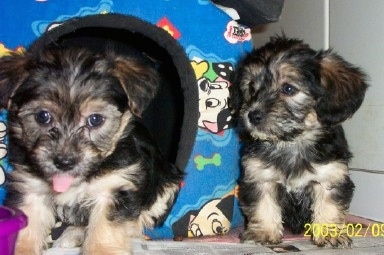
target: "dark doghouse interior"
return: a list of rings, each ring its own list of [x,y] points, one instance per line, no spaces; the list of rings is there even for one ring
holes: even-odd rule
[[[126,29],[105,27],[86,27],[84,28],[79,28],[70,33],[65,34],[57,38],[53,43],[65,45],[84,46],[95,51],[103,51],[107,47],[111,47],[119,53],[128,55],[144,59],[149,62],[157,69],[161,77],[161,87],[156,97],[145,111],[141,120],[151,133],[157,142],[160,148],[169,161],[174,162],[176,161],[181,133],[184,111],[184,97],[179,76],[172,58],[169,53],[156,42],[140,33],[130,31]]]

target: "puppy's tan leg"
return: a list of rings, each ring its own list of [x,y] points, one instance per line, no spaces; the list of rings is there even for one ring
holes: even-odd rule
[[[68,248],[80,247],[82,244],[84,240],[84,235],[85,227],[80,227],[70,226],[65,229],[65,230],[57,240],[53,243],[53,247]]]
[[[83,255],[109,255],[111,254],[128,255],[132,254],[131,247],[131,238],[141,232],[136,220],[135,221],[129,221],[125,220],[117,221],[110,221],[108,218],[108,214],[111,210],[109,209],[111,205],[109,199],[100,199],[104,201],[98,201],[91,213],[83,247]]]
[[[335,247],[339,245],[346,246],[350,246],[352,241],[348,236],[345,230],[346,225],[345,222],[345,214],[344,209],[339,206],[337,202],[332,199],[332,191],[328,190],[321,185],[315,185],[314,189],[315,195],[314,207],[313,220],[311,227],[312,233],[312,239],[315,244],[319,246],[323,246],[329,244]]]
[[[246,229],[241,236],[241,242],[253,242],[265,244],[267,243],[276,244],[281,242],[283,235],[283,230],[281,208],[277,201],[276,195],[277,195],[277,182],[267,182],[256,184],[259,194],[259,200],[249,206],[245,206],[244,209],[248,221]]]
[[[319,175],[320,183],[315,184],[313,187],[313,213],[312,217],[313,221],[311,226],[312,234],[312,240],[316,245],[321,246],[330,245],[334,247],[341,246],[351,246],[352,241],[347,234],[346,229],[345,218],[353,193],[354,185],[347,175],[347,166],[345,165],[336,163],[323,166]]]
[[[245,230],[241,236],[241,241],[244,242],[269,243],[280,243],[283,236],[282,215],[282,209],[278,202],[278,195],[281,181],[283,178],[279,171],[272,167],[266,169],[263,162],[260,161],[251,157],[252,158],[243,158],[242,162],[244,169],[244,174],[240,180],[239,195],[242,209],[247,219],[247,225]]]
[[[45,241],[49,233],[55,222],[53,210],[49,203],[50,199],[46,196],[38,194],[29,194],[24,198],[25,200],[24,206],[19,208],[27,215],[28,219],[28,223],[27,227],[20,231],[17,241],[15,251],[15,255],[41,255],[44,248],[46,248],[46,244]]]

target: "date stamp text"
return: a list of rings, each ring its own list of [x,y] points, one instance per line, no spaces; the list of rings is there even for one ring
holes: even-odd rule
[[[337,224],[331,224],[309,223],[304,224],[305,233],[304,231],[304,237],[324,237],[328,236],[333,237],[339,237],[342,235],[350,237],[368,237],[366,236],[375,237],[384,237],[384,223],[374,223],[366,225],[359,223]]]

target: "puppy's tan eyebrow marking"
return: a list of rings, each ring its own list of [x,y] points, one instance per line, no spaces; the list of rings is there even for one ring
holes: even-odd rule
[[[284,63],[277,69],[276,73],[277,79],[278,84],[281,86],[286,83],[288,83],[297,87],[300,87],[300,82],[302,79],[301,77],[300,79],[300,74],[297,69],[290,65],[291,64]]]

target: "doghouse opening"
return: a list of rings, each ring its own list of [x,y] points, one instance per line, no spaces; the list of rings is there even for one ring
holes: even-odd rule
[[[197,127],[198,111],[198,100],[195,76],[185,52],[175,40],[164,30],[135,17],[114,14],[96,15],[68,21],[51,29],[30,47],[38,47],[49,44],[69,45],[86,47],[96,52],[103,51],[108,47],[112,47],[118,53],[144,59],[156,68],[161,78],[161,85],[157,95],[145,111],[141,120],[157,142],[161,150],[169,161],[175,163],[179,168],[184,169],[189,158],[194,142]]]

